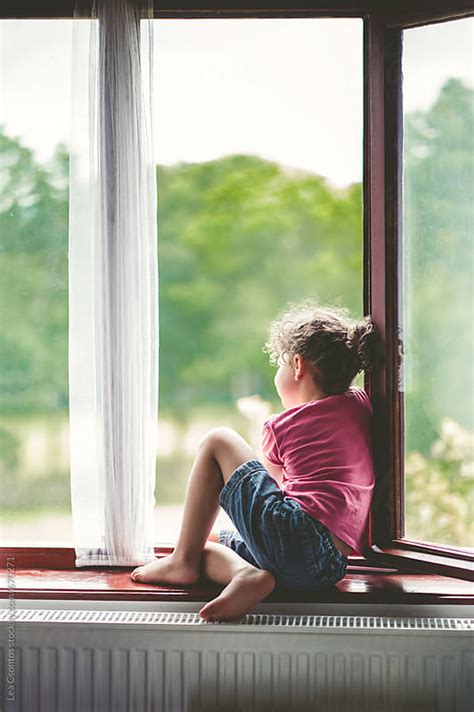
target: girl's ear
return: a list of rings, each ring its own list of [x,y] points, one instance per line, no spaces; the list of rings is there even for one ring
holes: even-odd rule
[[[305,371],[305,365],[303,357],[299,354],[295,354],[293,363],[294,365],[294,372],[296,380],[300,380],[304,375]]]

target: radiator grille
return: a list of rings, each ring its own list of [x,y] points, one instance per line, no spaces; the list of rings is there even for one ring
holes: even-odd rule
[[[197,613],[96,610],[51,610],[38,608],[1,611],[0,678],[5,681],[12,660],[8,624],[15,620],[15,703],[6,698],[7,685],[0,685],[0,708],[14,712],[71,712],[149,710],[169,712],[311,712],[318,710],[380,712],[472,712],[474,695],[474,652],[472,648],[473,619],[450,617],[419,617],[336,615],[281,615],[249,614],[236,623],[206,623]]]
[[[441,631],[472,632],[474,628],[474,618],[423,617],[341,616],[247,614],[238,621],[224,622],[206,622],[196,613],[166,612],[155,612],[71,610],[54,610],[31,609],[27,610],[16,610],[14,614],[7,610],[0,611],[0,623],[13,620],[22,623],[39,623],[127,625],[192,626],[245,626],[258,627],[262,626],[280,629],[289,627],[293,631],[306,631],[314,629],[372,630],[395,631]]]

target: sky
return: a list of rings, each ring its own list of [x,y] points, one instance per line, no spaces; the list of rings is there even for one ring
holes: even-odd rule
[[[362,179],[362,23],[361,19],[288,19],[258,19],[154,20],[154,74],[155,158],[161,164],[204,161],[235,153],[250,153],[290,167],[326,176],[331,184],[340,187]],[[72,22],[64,20],[0,21],[0,120],[9,135],[19,136],[35,153],[40,162],[48,160],[57,142],[70,143],[71,122]],[[404,98],[406,111],[430,107],[446,77],[457,76],[472,84],[473,20],[468,19],[409,30],[404,33]]]

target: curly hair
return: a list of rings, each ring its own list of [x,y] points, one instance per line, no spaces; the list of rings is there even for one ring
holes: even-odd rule
[[[276,365],[280,358],[301,354],[310,368],[315,385],[327,395],[343,394],[350,386],[357,373],[362,370],[372,370],[382,358],[382,344],[375,326],[370,317],[366,316],[360,322],[351,318],[348,310],[343,307],[324,305],[312,300],[306,300],[299,303],[291,303],[271,324],[268,338],[263,349],[270,357],[270,362]]]

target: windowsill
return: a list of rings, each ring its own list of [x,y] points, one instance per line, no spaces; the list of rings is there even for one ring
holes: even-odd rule
[[[134,583],[130,578],[131,567],[92,567],[76,568],[64,565],[64,551],[62,561],[58,557],[56,566],[49,555],[49,564],[42,566],[37,559],[33,567],[17,550],[15,568],[8,570],[10,576],[14,575],[13,588],[7,588],[7,567],[0,569],[3,583],[0,587],[0,599],[9,598],[12,594],[18,599],[107,600],[187,602],[206,601],[215,597],[222,587],[204,578],[192,587],[163,587]],[[276,589],[264,600],[268,602],[374,603],[438,604],[443,603],[472,605],[474,601],[473,584],[464,580],[432,573],[410,572],[400,567],[389,568],[366,564],[361,557],[349,558],[350,563],[345,578],[332,587],[317,594]],[[164,547],[159,549],[159,554],[166,554],[170,551]]]

